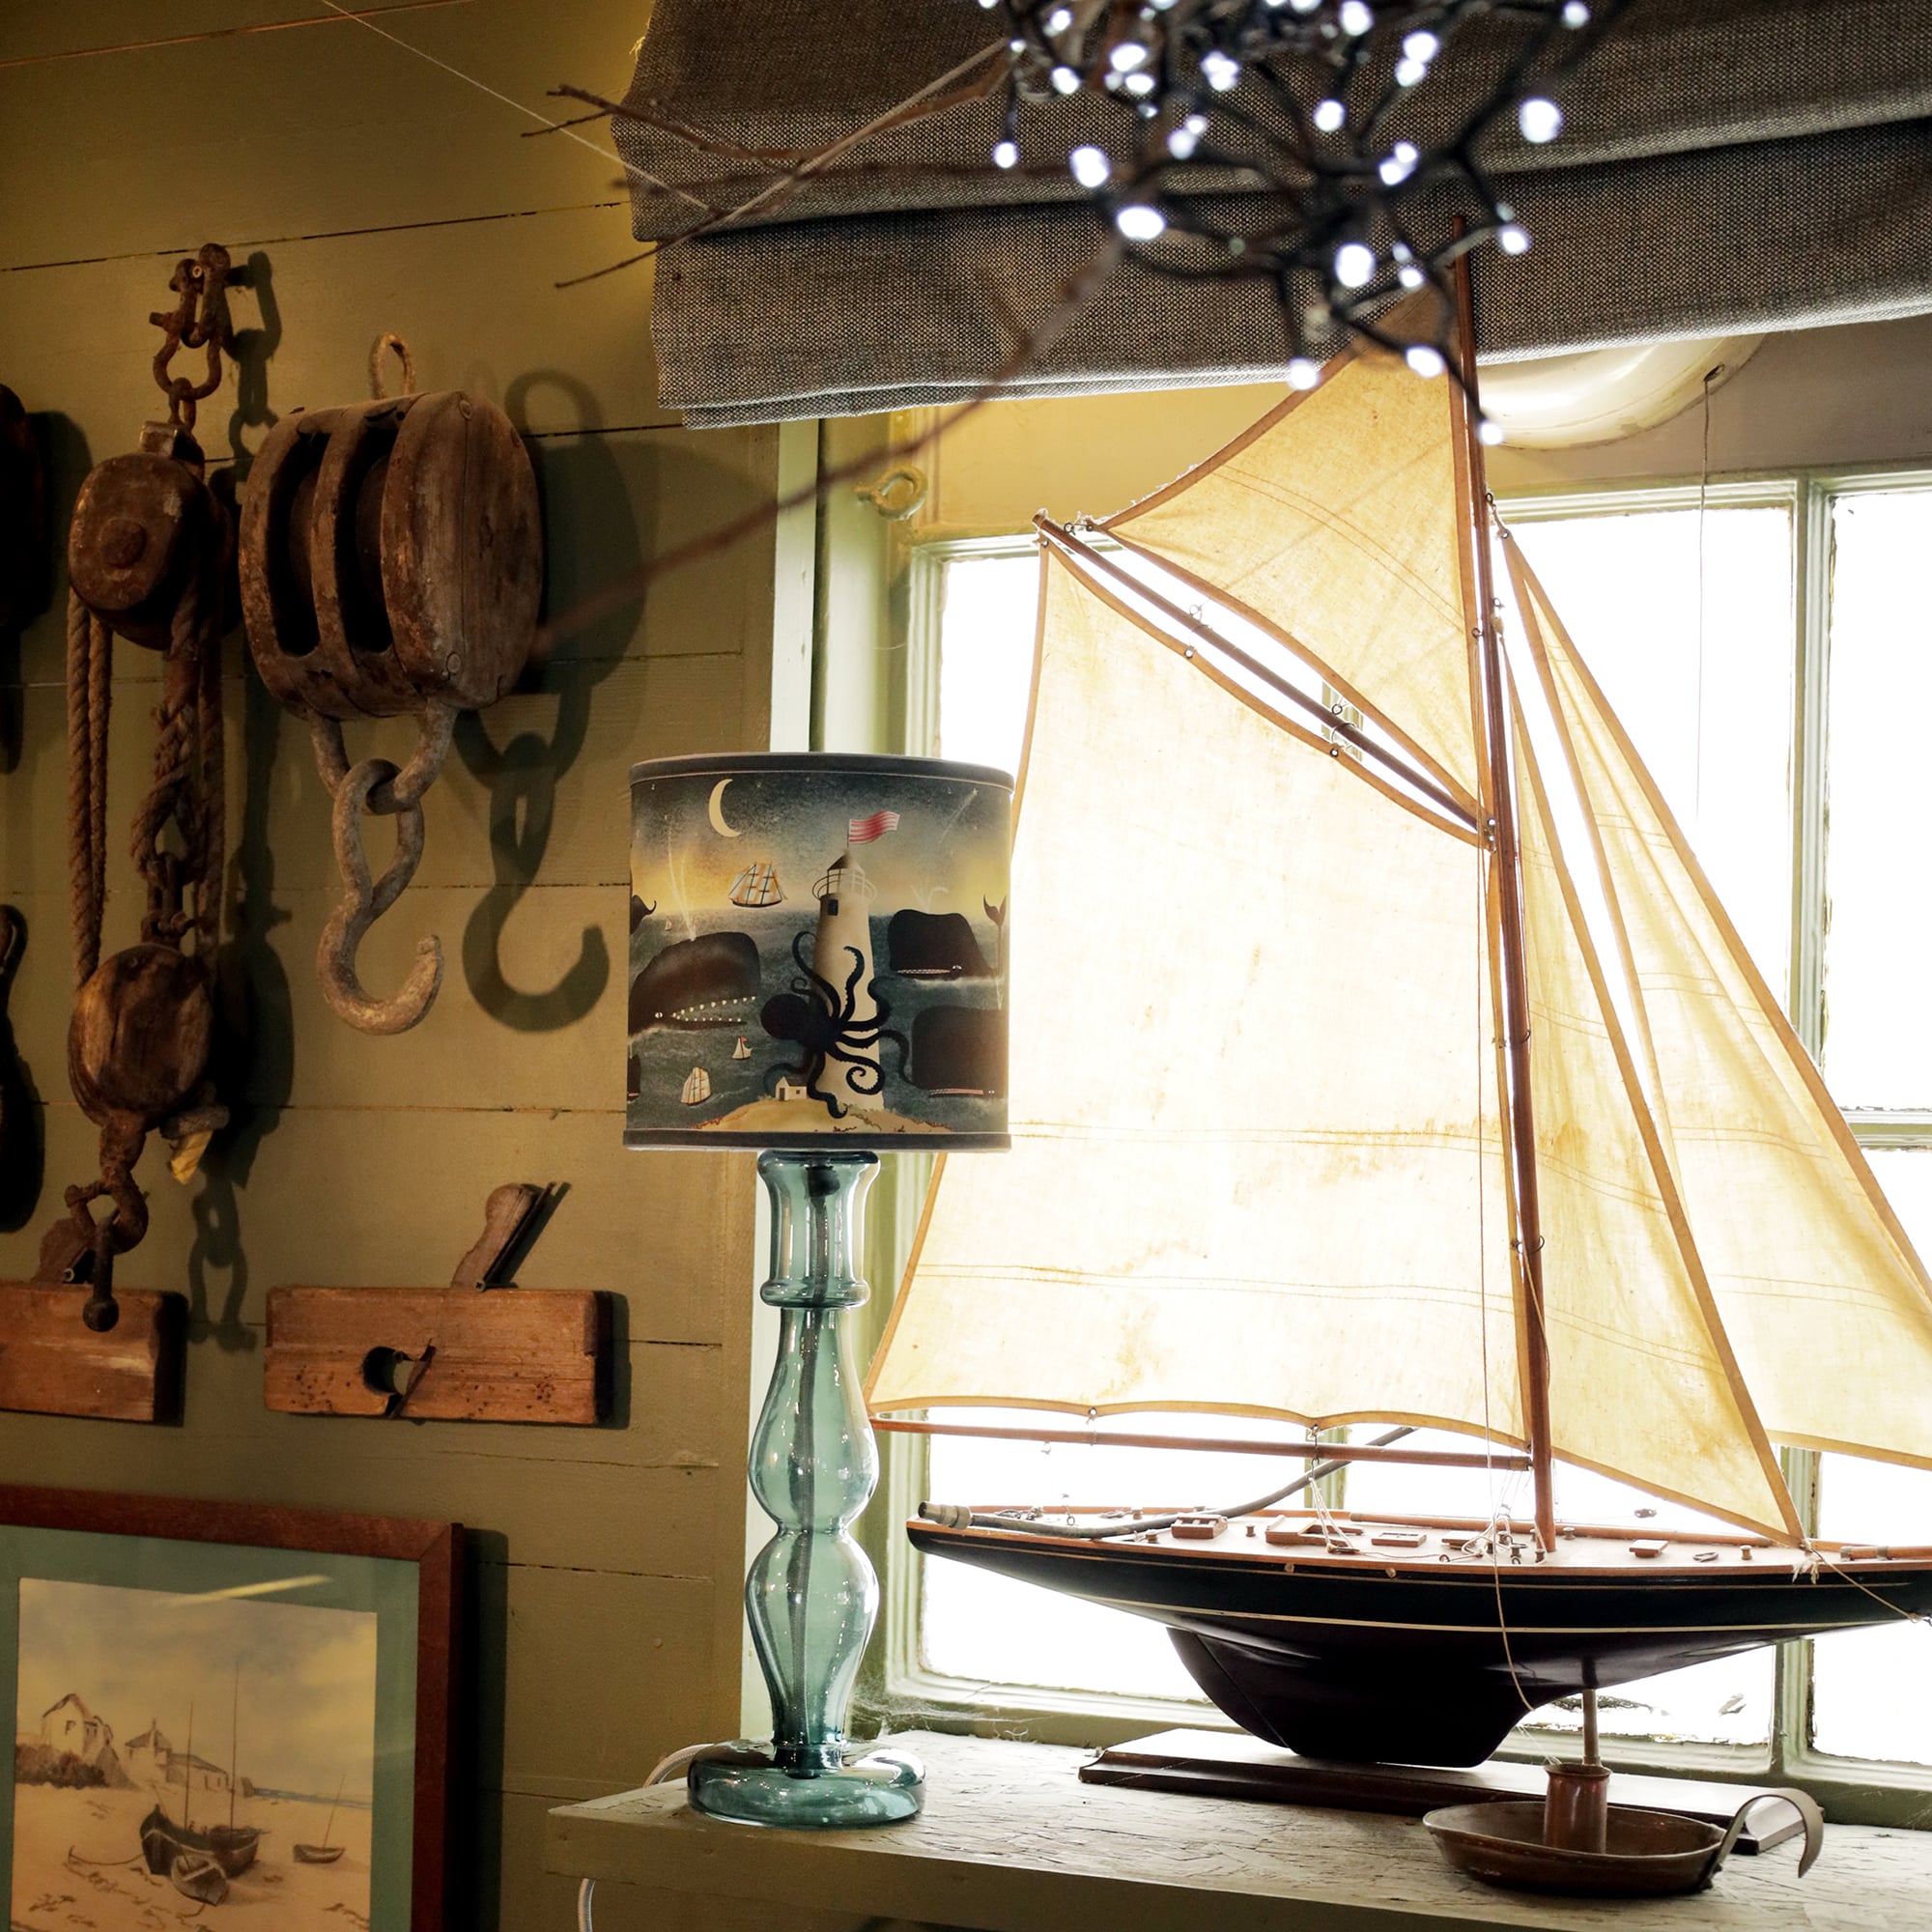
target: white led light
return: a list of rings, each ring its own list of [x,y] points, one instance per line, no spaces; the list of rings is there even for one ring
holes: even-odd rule
[[[1426,64],[1405,58],[1397,63],[1394,71],[1395,82],[1402,87],[1412,87],[1418,85],[1427,75],[1428,70]]]
[[[1412,263],[1400,268],[1398,271],[1398,279],[1403,288],[1412,290],[1422,286],[1426,278],[1424,272]]]
[[[1084,145],[1071,151],[1068,157],[1069,168],[1076,182],[1090,189],[1098,188],[1110,179],[1111,163],[1105,153],[1096,146]]]
[[[1236,87],[1240,77],[1240,65],[1225,52],[1217,48],[1211,50],[1202,58],[1201,71],[1211,89],[1227,93]]]
[[[1298,390],[1310,390],[1320,382],[1321,372],[1319,365],[1308,357],[1298,356],[1292,359],[1287,366],[1286,377],[1290,386]]]
[[[1144,71],[1127,74],[1121,84],[1128,94],[1137,97],[1144,97],[1152,93],[1156,84],[1154,76]]]
[[[1342,128],[1346,119],[1346,110],[1342,101],[1329,97],[1317,103],[1312,112],[1313,125],[1321,132],[1334,132]]]
[[[1440,48],[1440,42],[1436,35],[1427,30],[1416,30],[1406,36],[1403,43],[1403,51],[1407,58],[1426,64],[1434,58]]]
[[[1346,35],[1358,38],[1369,33],[1374,26],[1374,14],[1366,0],[1344,0],[1337,16],[1342,30]]]
[[[1426,379],[1432,379],[1443,374],[1446,366],[1444,359],[1438,351],[1427,344],[1414,344],[1406,351],[1405,359],[1415,374]]]
[[[996,144],[992,152],[992,158],[996,166],[1004,170],[1009,170],[1015,166],[1019,158],[1019,150],[1016,143],[1009,139],[1005,139]]]
[[[1198,144],[1198,137],[1187,124],[1173,129],[1168,134],[1166,144],[1170,156],[1179,160],[1186,160],[1193,155]]]
[[[1116,216],[1116,225],[1122,235],[1131,241],[1143,242],[1154,239],[1162,233],[1167,225],[1165,217],[1158,209],[1145,204],[1133,204],[1121,209]]]
[[[1364,243],[1351,241],[1343,244],[1336,251],[1333,263],[1334,279],[1345,288],[1358,288],[1367,284],[1375,273],[1376,259],[1372,250]]]
[[[1514,256],[1526,252],[1531,245],[1531,238],[1527,230],[1519,224],[1512,222],[1498,230],[1497,243],[1502,252]]]
[[[1478,439],[1486,445],[1492,446],[1499,445],[1505,441],[1505,432],[1501,424],[1488,417],[1480,418],[1477,428]]]
[[[1568,0],[1561,16],[1565,25],[1573,29],[1578,29],[1587,24],[1591,16],[1589,8],[1584,0]]]
[[[1518,115],[1520,129],[1524,139],[1534,144],[1544,144],[1555,139],[1564,125],[1562,112],[1555,102],[1546,98],[1532,97],[1520,102]]]
[[[1110,67],[1117,72],[1125,73],[1144,65],[1149,55],[1149,49],[1139,42],[1124,39],[1112,48],[1109,58]]]
[[[1418,151],[1413,144],[1406,141],[1398,141],[1390,154],[1378,166],[1378,174],[1385,185],[1393,186],[1407,179],[1413,172],[1419,156]]]
[[[1048,15],[1044,24],[1046,33],[1051,36],[1057,36],[1066,31],[1073,23],[1074,16],[1070,8],[1063,6],[1056,9]]]
[[[1051,84],[1057,92],[1065,96],[1078,91],[1081,85],[1081,77],[1074,69],[1064,65],[1053,68],[1050,76]]]

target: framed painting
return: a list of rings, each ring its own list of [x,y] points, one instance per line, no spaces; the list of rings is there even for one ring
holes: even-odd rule
[[[0,1670],[10,1674],[15,1720],[14,1776],[0,1824],[0,1853],[14,1932],[154,1932],[189,1917],[273,1932],[443,1932],[461,1531],[451,1524],[259,1506],[0,1486]]]

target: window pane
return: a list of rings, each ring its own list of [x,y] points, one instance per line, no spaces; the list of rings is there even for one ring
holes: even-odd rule
[[[1766,979],[1780,995],[1787,982],[1791,903],[1792,538],[1789,511],[1776,507],[1672,509],[1513,525],[1517,540],[1652,773]]]
[[[1924,734],[1932,704],[1932,624],[1925,594],[1927,554],[1932,550],[1932,491],[1847,496],[1835,501],[1830,660],[1827,1009],[1824,1070],[1841,1106],[1932,1107],[1932,1005],[1924,994],[1925,964],[1932,950],[1932,898],[1918,873],[1925,810],[1923,791]]]
[[[1932,1764],[1932,1630],[1899,1620],[1882,1627],[1817,1639],[1813,1645],[1813,1740],[1818,1750],[1842,1756]],[[1828,1455],[1821,1460],[1819,1534],[1826,1538],[1909,1546],[1932,1544],[1932,1473],[1845,1456]],[[1920,1253],[1932,1246],[1932,1151],[1874,1151],[1866,1157]]]
[[[1036,553],[953,557],[945,563],[940,636],[940,754],[1018,774],[1030,691],[1039,566]]]

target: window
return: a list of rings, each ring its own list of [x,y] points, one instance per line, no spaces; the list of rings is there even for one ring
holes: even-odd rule
[[[1932,1254],[1932,1007],[1920,990],[1932,952],[1932,889],[1900,868],[1924,865],[1919,744],[1932,704],[1932,625],[1923,558],[1932,554],[1932,477],[1890,473],[1555,496],[1505,505],[1508,522],[1662,788],[1769,982],[1786,1005],[1920,1254]],[[1900,1783],[1932,1762],[1932,1642],[1903,1624],[1707,1664],[1605,1694],[1604,1730],[1662,1762],[1672,1743],[1737,1749],[1831,1778],[1834,1760]],[[1134,1700],[1124,1731],[1198,1697],[1159,1628],[955,1565],[920,1563],[900,1544],[892,1554],[895,1672],[921,1696],[1035,1712],[1095,1707],[1100,1696]],[[1014,769],[1024,727],[1037,566],[1028,540],[931,544],[915,554],[913,643],[933,693],[923,749]],[[902,1437],[894,1443],[895,1503],[985,1497],[1222,1503],[1285,1480],[1275,1460]],[[1932,1543],[1932,1473],[1787,1450],[1791,1489],[1820,1535]],[[1417,1507],[1486,1516],[1498,1500],[1528,1515],[1527,1477],[1354,1464],[1329,1491],[1358,1507]],[[1660,1527],[1692,1525],[1695,1516],[1578,1469],[1559,1470],[1559,1512],[1585,1520],[1653,1511]],[[1216,1418],[1134,1417],[1134,1426],[1214,1433]],[[1566,1728],[1575,1715],[1548,1709],[1525,1729]]]

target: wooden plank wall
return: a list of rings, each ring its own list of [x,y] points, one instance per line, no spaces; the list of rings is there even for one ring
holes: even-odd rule
[[[327,1014],[313,978],[313,945],[336,894],[325,801],[300,726],[265,696],[238,633],[227,640],[230,820],[221,1075],[234,1121],[188,1189],[170,1181],[157,1145],[142,1162],[155,1224],[122,1282],[185,1291],[193,1309],[185,1425],[178,1429],[0,1416],[0,1466],[8,1479],[459,1519],[472,1529],[477,1633],[458,1840],[472,1887],[453,1924],[531,1932],[572,1922],[569,1886],[540,1871],[545,1807],[636,1784],[665,1749],[738,1729],[753,1158],[625,1154],[620,1148],[627,857],[625,770],[636,757],[764,744],[769,730],[775,538],[679,573],[565,646],[526,692],[466,723],[428,807],[428,851],[416,882],[362,950],[369,984],[395,985],[421,932],[441,935],[446,980],[429,1020],[397,1039],[358,1036]],[[203,444],[239,474],[276,416],[365,396],[370,341],[384,328],[410,339],[424,388],[461,386],[499,401],[528,437],[543,492],[553,609],[772,491],[777,432],[685,433],[655,402],[644,268],[560,292],[553,284],[632,251],[615,159],[559,137],[521,138],[556,81],[622,92],[644,0],[358,0],[369,20],[484,85],[471,85],[317,0],[71,0],[0,10],[0,372],[45,431],[60,531],[90,463],[128,447],[159,400],[148,369],[174,256],[219,240],[246,271],[233,316],[248,331],[240,373],[201,409]],[[262,1311],[276,1283],[411,1286],[442,1282],[478,1231],[486,1193],[505,1179],[565,1180],[570,1191],[520,1279],[611,1289],[626,1297],[616,1421],[597,1432],[270,1417],[261,1402]],[[46,1176],[32,1218],[0,1234],[0,1277],[27,1275],[62,1185],[94,1173],[91,1132],[68,1097],[62,577],[44,613],[0,648],[0,892],[31,923],[13,1020],[43,1106]],[[107,945],[131,938],[137,910],[123,838],[151,757],[155,659],[117,648]],[[607,1931],[685,1925],[688,1908],[630,1894],[601,1902]],[[394,752],[406,726],[355,728],[351,747]]]

